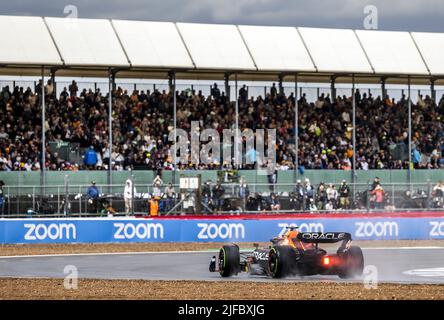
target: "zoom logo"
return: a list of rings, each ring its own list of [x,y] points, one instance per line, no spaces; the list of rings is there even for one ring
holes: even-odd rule
[[[281,230],[278,236],[280,237],[284,235],[288,229],[286,228],[294,227],[298,227],[298,231],[303,232],[324,232],[324,227],[322,223],[302,223],[298,225],[298,224],[294,223],[288,224],[290,223],[278,223],[278,227],[282,229]]]
[[[198,235],[198,239],[213,239],[217,238],[224,239],[245,239],[245,228],[243,224],[239,223],[223,223],[219,225],[212,223],[198,223],[197,225],[200,229]]]
[[[359,238],[370,237],[397,237],[399,234],[399,228],[397,223],[392,221],[386,221],[384,222],[375,222],[377,223],[369,222],[356,222],[355,225],[356,227],[355,236]]]
[[[429,235],[432,237],[440,237],[444,236],[444,221],[429,221],[431,228]]]
[[[138,238],[137,239],[164,239],[164,228],[162,224],[156,223],[141,223],[137,224],[129,223],[114,223],[113,226],[118,229],[114,233],[114,239],[121,240]]]
[[[53,223],[48,225],[42,224],[24,224],[24,226],[27,230],[23,240],[31,241],[36,240],[44,240],[48,239],[55,240],[64,240],[62,239],[71,240],[75,240],[77,235],[76,228],[75,224],[69,223],[70,224],[62,223],[59,224]]]

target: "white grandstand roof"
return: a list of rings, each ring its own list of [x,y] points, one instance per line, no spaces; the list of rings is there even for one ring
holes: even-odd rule
[[[197,68],[202,69],[214,69],[235,70],[256,70],[255,66],[236,26],[232,25],[200,24],[188,23],[176,23],[184,41]]]
[[[373,73],[372,68],[367,59],[365,53],[360,45],[358,40],[353,30],[341,29],[302,28],[298,28],[303,40],[304,41],[319,72],[336,72]]]
[[[388,31],[357,30],[356,33],[376,73],[383,74],[427,75],[429,73],[413,40],[408,32]]]
[[[239,29],[252,56],[257,66],[258,70],[273,71],[316,71],[312,61],[295,27],[274,27],[252,26],[239,26]]]
[[[432,75],[444,75],[444,62],[443,58],[444,46],[444,33],[425,33],[413,32],[411,34],[426,64],[429,70]]]
[[[291,81],[297,71],[299,81],[318,82],[330,81],[331,75],[336,75],[338,82],[348,81],[351,73],[355,74],[355,81],[379,81],[380,77],[387,76],[389,82],[404,83],[409,75],[413,83],[426,83],[431,76],[444,76],[444,64],[440,54],[444,49],[444,33],[418,33],[340,29],[250,26],[134,21],[118,20],[0,16],[0,29],[5,30],[0,51],[0,74],[22,75],[39,75],[43,65],[45,74],[50,73],[52,67],[59,67],[56,75],[75,76],[108,76],[108,67],[118,71],[119,77],[167,78],[169,70],[176,70],[178,79],[221,79],[227,72],[232,81],[234,76],[233,72],[237,72],[238,79],[271,81],[282,75],[285,81]]]
[[[123,20],[112,20],[112,23],[133,67],[139,67],[183,68],[195,68],[187,52],[186,48],[174,23],[168,22],[129,21]]]
[[[101,19],[85,19],[63,18],[44,18],[54,39],[56,45],[66,66],[88,66],[109,67],[113,66],[128,67],[129,65],[128,61],[116,35],[111,25],[110,21]]]
[[[0,16],[0,30],[2,30],[2,42],[0,52],[0,64],[37,65],[61,65],[62,62],[43,20],[41,17]]]

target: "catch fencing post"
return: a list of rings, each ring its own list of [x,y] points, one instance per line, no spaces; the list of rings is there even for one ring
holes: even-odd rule
[[[35,186],[33,186],[32,189],[32,201],[33,211],[35,211]]]
[[[135,191],[134,180],[134,176],[131,172],[131,186],[132,188],[131,192],[132,198],[131,200],[132,202],[131,206],[132,208],[131,213],[133,217],[134,215],[134,199],[135,193],[134,195]]]
[[[79,215],[81,218],[82,214],[82,202],[81,187],[79,184],[78,190],[79,206]]]
[[[395,204],[395,185],[396,184],[392,183],[392,206],[396,205]]]
[[[369,213],[370,205],[370,182],[368,179],[367,184],[366,200],[367,213],[368,211]]]
[[[60,186],[57,186],[57,215],[60,215]]]
[[[68,184],[69,182],[68,175],[65,175],[64,179],[65,189],[64,207],[64,216],[66,216],[69,209],[69,199]]]
[[[431,182],[429,178],[427,181],[428,186],[427,195],[427,209],[430,209],[431,192],[432,190],[431,186]]]

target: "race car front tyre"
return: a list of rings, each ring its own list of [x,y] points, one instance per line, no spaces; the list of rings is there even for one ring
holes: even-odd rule
[[[233,275],[237,275],[240,271],[240,258],[239,247],[235,245],[225,245],[220,249],[219,256],[219,272],[222,277],[228,277]]]
[[[343,253],[343,265],[338,275],[340,278],[345,279],[353,278],[362,275],[364,266],[364,259],[362,251],[360,247],[356,246],[351,246],[348,250]]]
[[[275,246],[270,249],[269,256],[269,261],[268,265],[269,269],[269,274],[274,278],[280,278],[294,274],[296,270],[296,264],[297,254],[294,248],[290,246]]]

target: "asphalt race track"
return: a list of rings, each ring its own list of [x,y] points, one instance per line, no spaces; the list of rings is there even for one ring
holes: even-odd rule
[[[63,278],[73,270],[69,266],[73,266],[77,268],[79,278],[112,279],[180,280],[205,280],[228,281],[221,278],[218,273],[209,273],[208,268],[210,259],[217,252],[207,251],[199,252],[130,253],[98,254],[52,255],[40,256],[0,257],[0,277],[26,277]],[[373,266],[367,270],[377,270],[377,278],[379,282],[402,283],[437,283],[444,284],[444,247],[429,247],[417,248],[363,248],[366,267]],[[285,280],[278,280],[241,273],[229,280],[254,281],[316,281],[323,280],[344,281],[335,276],[317,276],[286,278]],[[362,282],[362,278],[353,280]]]

